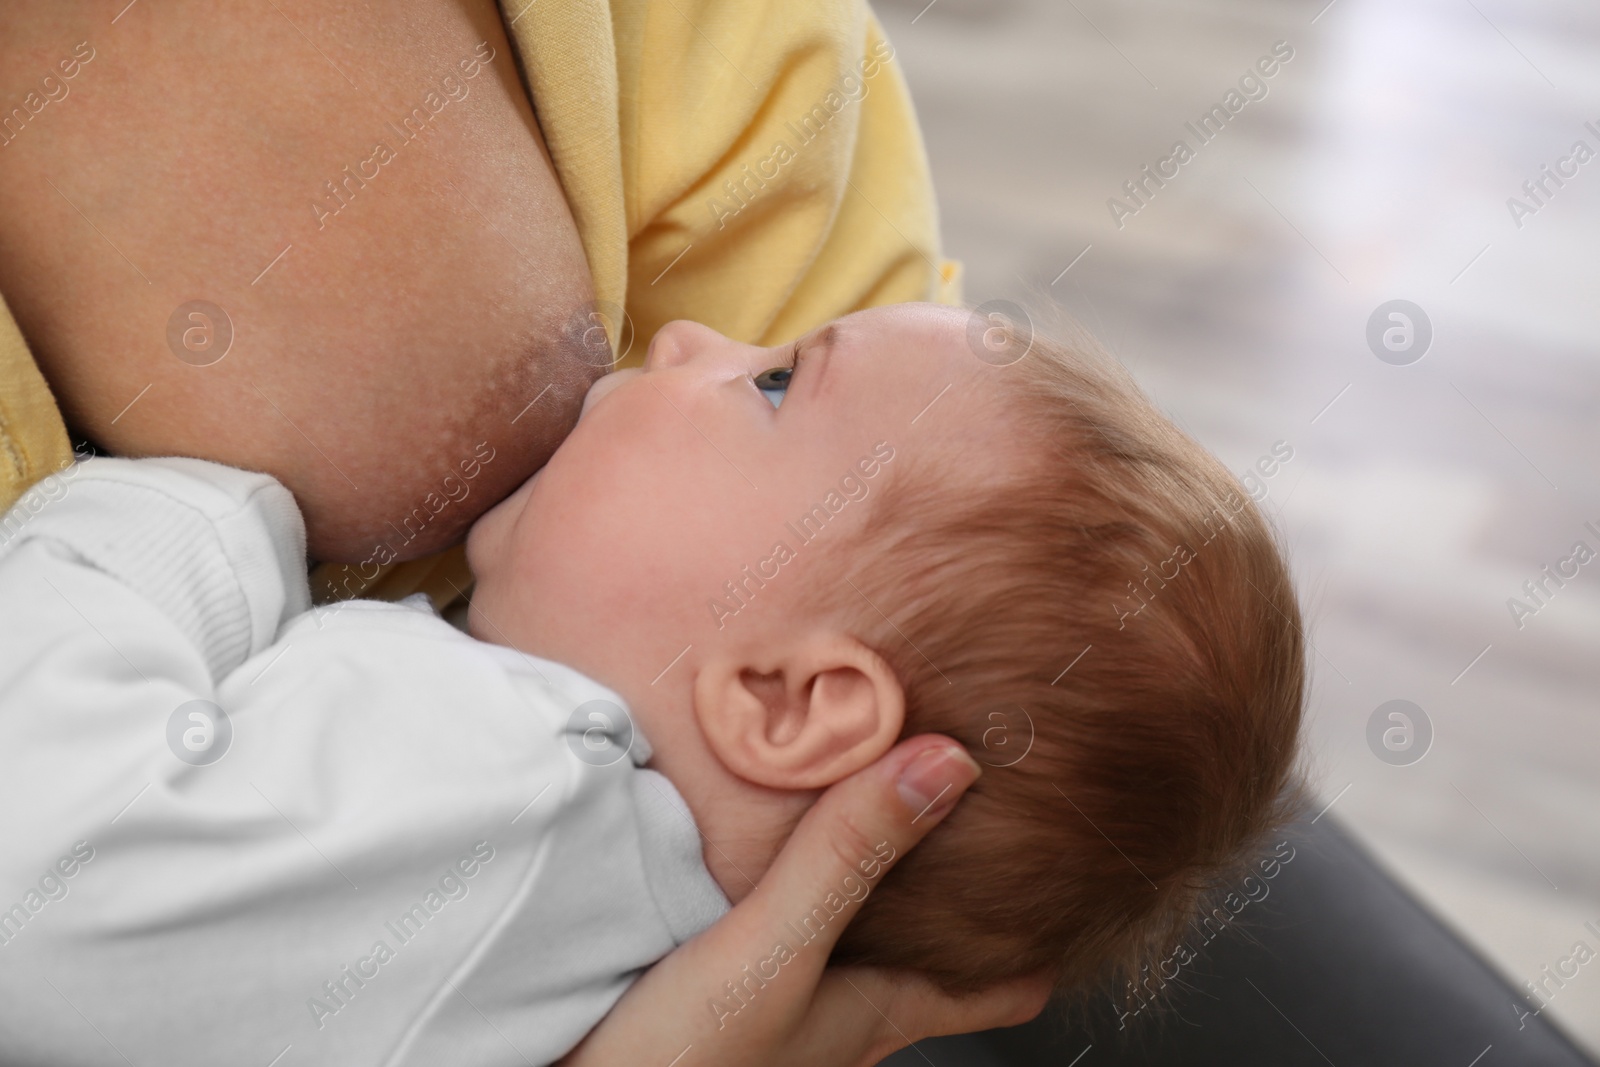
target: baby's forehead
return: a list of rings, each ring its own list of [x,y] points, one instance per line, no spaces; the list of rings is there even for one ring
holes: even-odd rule
[[[959,342],[973,313],[962,307],[923,302],[912,302],[873,307],[841,317],[824,326],[818,333],[834,330],[837,336],[866,332],[944,341]]]
[[[958,485],[971,486],[967,475],[989,476],[1007,453],[1015,450],[1022,436],[1015,421],[1014,393],[1024,374],[1007,359],[979,358],[991,355],[969,309],[931,304],[900,304],[864,310],[826,324],[799,339],[800,365],[785,410],[793,403],[810,444],[827,450],[826,440],[841,435],[853,438],[863,433],[889,441],[921,466],[924,458],[955,477]],[[1005,339],[991,339],[1003,347]]]
[[[1004,301],[987,303],[974,308],[923,303],[897,305],[869,310],[831,323],[847,336],[856,326],[866,327],[880,343],[902,348],[930,373],[945,372],[958,376],[952,387],[991,393],[1001,377],[1015,377],[998,373],[1012,368],[1035,353],[1032,320],[1022,308]]]

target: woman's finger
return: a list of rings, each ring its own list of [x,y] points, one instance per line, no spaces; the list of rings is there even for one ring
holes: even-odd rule
[[[1019,1025],[1036,1017],[1046,1005],[1054,984],[1044,976],[1016,979],[971,995],[948,995],[923,976],[874,968],[838,967],[827,970],[795,1041],[785,1044],[782,1056],[768,1061],[774,1067],[813,1067],[824,1063],[833,1067],[867,1067],[914,1042],[931,1037]]]
[[[785,971],[793,967],[814,982],[845,927],[894,863],[938,824],[982,771],[959,743],[940,735],[923,735],[905,741],[884,758],[831,788],[805,815],[747,903],[764,918],[774,939],[793,948],[794,959],[782,961]]]
[[[853,996],[870,1004],[881,1018],[885,1028],[907,1042],[932,1037],[1021,1025],[1040,1015],[1053,992],[1054,982],[1047,976],[1025,976],[967,995],[949,995],[921,975],[870,968],[836,968],[824,977],[824,983],[841,982]]]

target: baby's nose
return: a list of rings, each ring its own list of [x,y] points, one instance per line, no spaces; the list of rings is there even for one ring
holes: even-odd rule
[[[679,319],[669,322],[660,328],[650,342],[644,365],[646,370],[663,370],[684,365],[699,359],[709,358],[725,351],[733,343],[714,329],[692,321]]]

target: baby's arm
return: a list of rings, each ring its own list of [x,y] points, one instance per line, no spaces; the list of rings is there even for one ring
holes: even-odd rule
[[[579,765],[562,738],[567,713],[601,689],[560,667],[471,640],[428,611],[358,600],[323,618],[300,617],[307,600],[300,518],[291,495],[270,478],[195,460],[90,460],[62,475],[67,491],[19,525],[0,551],[0,1046],[31,1062],[105,1062],[108,1051],[95,1026],[135,1063],[269,1062],[292,1044],[295,1063],[437,1063],[441,1047],[489,1063],[514,1040],[519,1062],[550,1062],[573,1045],[625,990],[628,976],[686,937],[652,907],[634,799],[635,767]],[[699,842],[690,823],[679,851],[698,857]],[[213,723],[187,717],[196,700]]]
[[[52,476],[49,495],[31,511],[20,505],[0,526],[8,537],[0,549],[0,649],[0,702],[37,713],[87,695],[104,704],[107,682],[141,681],[144,689],[209,697],[217,681],[271,642],[283,621],[308,608],[303,525],[291,494],[269,476],[184,458],[134,460],[95,458]]]

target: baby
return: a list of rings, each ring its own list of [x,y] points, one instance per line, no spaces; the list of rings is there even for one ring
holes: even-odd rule
[[[1205,894],[1243,871],[1250,848],[1298,804],[1293,773],[1304,688],[1303,644],[1295,593],[1267,525],[1234,476],[1160,414],[1112,361],[933,305],[902,305],[854,313],[803,338],[787,353],[736,343],[694,322],[674,322],[655,335],[644,369],[610,374],[590,390],[578,426],[543,470],[475,525],[467,544],[475,576],[471,632],[565,663],[614,687],[655,749],[652,765],[678,786],[707,841],[706,865],[733,901],[749,890],[820,789],[873,761],[902,737],[933,731],[957,738],[987,770],[944,824],[887,876],[846,932],[835,960],[920,970],[955,992],[1047,970],[1072,989],[1112,977],[1122,986],[1170,950]],[[738,1010],[750,979],[712,1011]]]
[[[422,598],[310,608],[299,510],[272,478],[194,459],[86,460],[45,506],[13,513],[0,567],[0,750],[14,754],[0,785],[0,1045],[27,1061],[158,1062],[551,1063],[575,1045],[647,965],[705,928],[750,891],[819,792],[917,732],[949,733],[988,769],[954,813],[888,875],[882,853],[859,856],[860,874],[790,925],[794,935],[707,999],[725,1026],[843,905],[870,894],[834,959],[921,970],[952,991],[1045,971],[1071,987],[1137,977],[1288,809],[1304,680],[1294,591],[1266,526],[1231,474],[1164,420],[1106,360],[991,328],[954,309],[907,304],[849,315],[780,351],[743,345],[688,321],[658,331],[643,370],[614,373],[592,387],[577,426],[547,466],[472,528],[470,638],[441,620]]]

